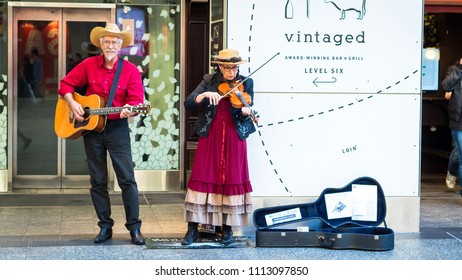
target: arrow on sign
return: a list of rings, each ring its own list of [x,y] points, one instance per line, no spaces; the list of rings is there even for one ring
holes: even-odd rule
[[[316,78],[313,82],[313,84],[317,87],[319,86],[316,84],[321,83],[334,83],[338,80],[334,77],[331,78],[334,80],[328,81],[318,81],[317,82],[318,78],[317,76]]]

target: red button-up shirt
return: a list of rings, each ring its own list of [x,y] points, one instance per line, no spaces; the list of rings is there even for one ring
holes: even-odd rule
[[[60,87],[57,93],[63,96],[67,93],[73,93],[77,87],[81,87],[87,85],[86,95],[96,94],[108,100],[108,98],[119,60],[112,69],[108,69],[104,64],[104,55],[98,55],[84,60],[73,68],[60,82]],[[120,107],[126,104],[134,106],[144,103],[144,89],[142,84],[140,71],[134,64],[125,60],[120,76],[116,92],[113,100],[112,107]],[[107,116],[109,120],[119,119],[121,114],[111,114]]]

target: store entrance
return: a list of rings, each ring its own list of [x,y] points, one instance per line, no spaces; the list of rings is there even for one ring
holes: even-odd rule
[[[11,67],[13,75],[12,80],[14,112],[12,120],[13,133],[14,137],[12,148],[13,178],[13,188],[89,188],[89,177],[83,143],[83,139],[72,141],[64,140],[57,137],[54,131],[54,120],[56,104],[58,98],[57,91],[60,79],[78,62],[92,54],[87,49],[91,29],[96,26],[105,26],[106,22],[113,22],[115,17],[115,6],[106,4],[84,8],[66,7],[62,8],[44,7],[12,7],[13,22]]]

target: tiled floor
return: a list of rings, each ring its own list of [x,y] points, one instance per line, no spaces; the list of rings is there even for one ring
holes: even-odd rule
[[[144,246],[137,246],[129,244],[129,235],[124,226],[124,212],[119,194],[111,194],[113,205],[113,216],[115,223],[113,240],[105,244],[94,244],[92,240],[99,230],[91,201],[87,190],[64,190],[59,193],[35,190],[29,192],[0,194],[0,260],[32,260],[36,259],[51,260],[92,260],[96,259],[157,260],[199,260],[203,259],[218,260],[230,259],[237,260],[275,260],[279,259],[320,260],[438,260],[462,260],[462,198],[458,192],[446,190],[441,180],[433,182],[422,183],[421,233],[395,233],[395,248],[390,251],[380,252],[353,250],[335,250],[319,248],[269,248],[255,247],[255,229],[252,225],[234,230],[236,236],[248,236],[250,240],[249,247],[245,248],[196,250],[190,249],[148,249]],[[140,198],[140,216],[143,221],[142,232],[148,238],[164,238],[183,237],[186,227],[183,217],[183,193],[141,193]]]
[[[68,239],[92,239],[99,232],[98,221],[87,190],[79,190],[73,191],[67,190],[66,193],[58,193],[50,194],[34,193],[8,194],[0,195],[0,224],[9,226],[0,227],[0,241],[6,239],[26,242],[38,240],[53,240],[60,241]],[[163,237],[180,236],[184,233],[185,227],[182,204],[184,197],[183,193],[174,193],[148,194],[140,193],[140,217],[143,221],[142,231],[146,236]],[[115,193],[111,195],[112,209],[112,218],[116,221],[113,229],[115,237],[122,239],[128,238],[128,232],[124,226],[125,216],[120,194]],[[8,244],[0,243],[5,246]]]

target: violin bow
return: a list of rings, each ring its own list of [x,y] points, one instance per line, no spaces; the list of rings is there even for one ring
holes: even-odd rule
[[[260,66],[255,70],[251,73],[244,79],[232,88],[221,97],[224,97],[237,88],[253,75],[255,73],[272,60],[278,55],[281,53],[279,52],[278,52]]]
[[[279,52],[278,52],[260,66],[246,77],[246,78],[241,81],[236,85],[225,93],[222,97],[224,97],[235,90],[255,73],[268,63],[278,55],[281,53]],[[259,117],[257,112],[247,103],[245,99],[242,95],[239,90],[236,90],[235,94],[239,99],[244,106],[250,108],[251,110],[251,116],[253,120],[257,125],[258,123]]]

